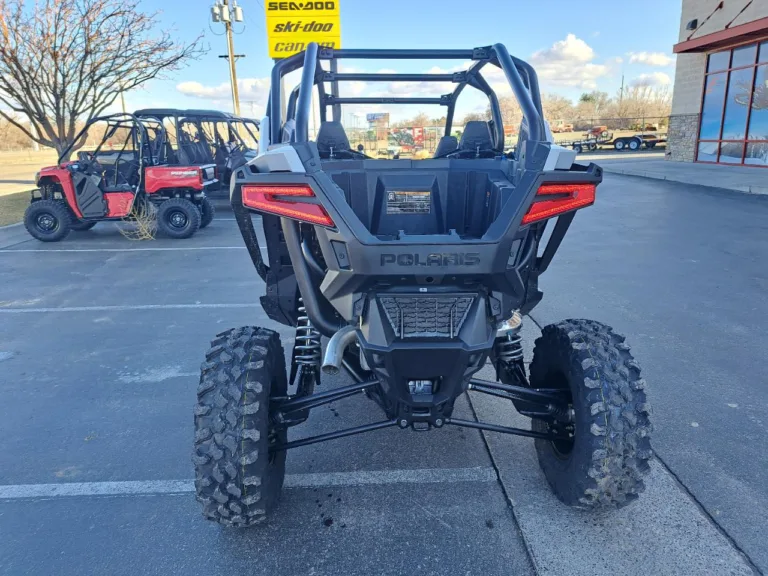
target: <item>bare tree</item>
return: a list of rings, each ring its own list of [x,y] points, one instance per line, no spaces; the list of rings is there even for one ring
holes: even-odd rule
[[[522,111],[518,102],[514,95],[507,95],[498,97],[503,126],[519,126],[522,120]],[[486,119],[491,119],[492,115],[489,103],[486,109]]]
[[[486,121],[490,119],[488,113],[475,112],[471,112],[466,114],[461,121],[460,125],[465,125],[471,121]]]
[[[574,108],[572,102],[568,98],[554,94],[543,93],[541,96],[542,109],[545,117],[548,121],[569,119],[573,117]]]
[[[655,86],[640,84],[629,87],[624,90],[623,97],[619,100],[621,103],[618,107],[616,116],[619,118],[628,118],[657,117],[669,115],[671,111],[671,94],[668,86]]]
[[[577,107],[577,115],[581,118],[599,118],[606,110],[612,102],[608,94],[605,92],[594,90],[588,93],[581,93]]]
[[[391,127],[394,128],[403,128],[420,127],[427,126],[431,125],[429,116],[423,112],[419,112],[415,117],[406,119],[393,123]]]
[[[103,113],[116,99],[122,90],[130,90],[168,71],[177,69],[201,53],[200,36],[188,45],[173,39],[168,31],[157,31],[157,13],[141,12],[138,0],[40,0],[34,4],[28,0],[0,0],[0,115],[37,143],[54,148],[60,153],[74,141],[77,126]]]

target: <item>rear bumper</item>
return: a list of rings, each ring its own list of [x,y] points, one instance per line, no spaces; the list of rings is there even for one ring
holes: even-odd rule
[[[446,293],[426,297],[421,293],[386,292],[370,296],[358,332],[358,340],[366,361],[380,383],[384,393],[381,402],[388,417],[411,422],[425,422],[439,426],[438,420],[451,416],[455,399],[462,393],[469,378],[483,366],[494,343],[496,334],[495,325],[490,322],[488,297],[481,292]],[[429,393],[414,391],[417,382],[429,382]],[[446,310],[441,303],[453,306],[453,310]]]
[[[284,172],[254,173],[249,170],[238,170],[233,181],[231,199],[237,220],[254,263],[267,283],[267,295],[261,300],[271,318],[283,323],[292,323],[297,282],[311,319],[321,332],[329,336],[342,324],[359,324],[367,293],[383,285],[416,287],[426,293],[450,287],[463,290],[481,287],[489,293],[490,313],[499,319],[507,318],[514,309],[529,310],[542,298],[537,286],[538,269],[546,267],[573,217],[573,212],[557,218],[555,246],[538,256],[539,241],[544,233],[545,221],[521,227],[521,221],[542,182],[601,182],[602,170],[594,164],[585,167],[575,165],[573,170],[526,170],[516,175],[513,198],[507,200],[481,237],[465,238],[456,233],[419,235],[401,233],[387,239],[373,235],[359,219],[335,182],[310,159],[301,158],[308,172]],[[242,187],[246,184],[287,184],[308,186],[333,220],[335,228],[313,227],[327,270],[322,279],[310,273],[302,250],[299,222],[266,214],[263,219],[269,249],[270,267],[264,265],[254,230],[242,201]],[[317,316],[313,317],[311,300],[317,301]],[[541,167],[545,163],[547,147],[542,147]],[[321,310],[326,300],[331,304],[332,310]],[[285,255],[290,255],[290,263],[285,262]]]

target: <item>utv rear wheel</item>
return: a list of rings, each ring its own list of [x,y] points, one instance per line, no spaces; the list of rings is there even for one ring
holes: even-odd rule
[[[157,221],[159,230],[165,235],[175,239],[185,239],[190,237],[195,234],[200,227],[201,221],[201,215],[200,211],[191,201],[184,198],[172,198],[162,202],[158,210]]]
[[[280,495],[285,473],[285,451],[270,452],[268,447],[287,441],[287,429],[274,427],[270,422],[269,413],[270,396],[285,396],[287,392],[284,352],[277,332],[261,328],[244,326],[221,333],[213,341],[202,366],[195,410],[195,445],[192,459],[195,466],[195,484],[197,499],[202,505],[204,517],[227,526],[245,527],[264,521],[275,505]]]
[[[642,477],[649,471],[651,425],[649,419],[650,407],[646,399],[645,384],[640,375],[640,370],[622,336],[615,333],[608,326],[590,320],[567,320],[557,324],[546,326],[536,341],[530,372],[530,383],[533,388],[561,388],[570,391],[573,418],[572,439],[560,441],[535,440],[535,446],[540,465],[549,484],[556,496],[566,504],[579,508],[621,507],[636,499],[644,489]],[[550,425],[546,421],[533,419],[532,430],[539,432],[550,432]]]
[[[62,201],[46,199],[33,202],[27,207],[24,217],[24,223],[27,230],[34,238],[44,242],[53,242],[61,240],[68,235],[71,229],[71,218],[69,210]]]
[[[214,218],[215,213],[215,209],[210,199],[206,197],[204,197],[200,205],[201,217],[200,229],[204,228],[212,222]]]

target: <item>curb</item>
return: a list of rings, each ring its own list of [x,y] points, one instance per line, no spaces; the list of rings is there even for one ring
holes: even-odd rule
[[[764,195],[768,196],[768,187],[764,186],[734,186],[730,187],[718,186],[710,184],[693,182],[680,178],[671,178],[665,175],[649,172],[611,168],[607,166],[603,166],[603,172],[607,173],[632,176],[688,184],[710,188],[737,192],[754,195]]]
[[[15,227],[22,226],[23,222],[17,222],[19,223],[9,224],[11,225],[0,226],[0,231],[7,230]]]

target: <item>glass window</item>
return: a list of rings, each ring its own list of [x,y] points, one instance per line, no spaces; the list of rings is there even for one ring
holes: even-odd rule
[[[729,67],[730,55],[730,50],[726,50],[726,51],[710,54],[708,60],[707,72],[711,72],[723,70],[727,69]]]
[[[722,142],[720,146],[720,153],[719,162],[724,163],[741,164],[744,151],[744,144],[740,142]]]
[[[725,94],[726,73],[720,73],[708,76],[706,82],[702,110],[700,134],[700,139],[719,139],[722,116],[722,110]]]
[[[747,114],[752,90],[753,68],[745,68],[738,70],[734,70],[730,74],[727,99],[723,124],[722,139],[729,140],[745,139]]]
[[[768,140],[768,65],[762,65],[757,68],[754,91],[752,99],[752,107],[750,119],[749,135],[749,139],[756,140]]]
[[[734,49],[733,54],[731,68],[754,65],[756,60],[757,45],[755,44],[750,45]]]
[[[717,142],[701,142],[699,144],[697,158],[698,161],[707,162],[717,162],[718,144]]]
[[[768,62],[768,41],[765,41],[767,42],[763,42],[760,46],[760,49],[758,61],[762,63],[764,62]]]
[[[761,142],[759,143],[751,143],[747,144],[746,155],[744,162],[746,164],[755,165],[768,166],[768,142]]]

